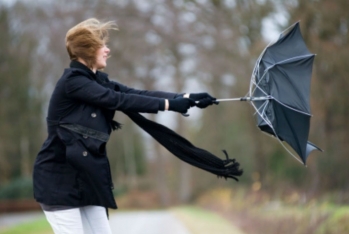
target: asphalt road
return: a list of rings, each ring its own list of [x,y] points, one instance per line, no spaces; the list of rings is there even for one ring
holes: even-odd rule
[[[120,234],[170,234],[190,234],[190,233],[183,224],[170,213],[166,211],[138,211],[134,212],[117,212],[110,214],[110,223],[113,233]]]
[[[113,233],[118,234],[190,234],[186,227],[168,211],[141,211],[123,212],[117,211],[112,213],[111,211],[109,220],[111,228]],[[3,228],[14,226],[21,223],[33,221],[44,217],[44,213],[40,211],[38,212],[17,213],[9,214],[4,214],[0,215],[0,230]]]
[[[21,223],[33,221],[45,217],[43,212],[41,211],[36,211],[34,212],[30,212],[16,213],[4,214],[0,214],[0,230],[3,228],[11,227]]]

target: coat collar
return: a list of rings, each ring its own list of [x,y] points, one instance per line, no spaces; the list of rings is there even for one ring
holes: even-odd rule
[[[83,71],[88,73],[89,75],[95,79],[97,78],[95,73],[89,68],[85,65],[79,62],[80,61],[72,60],[70,64],[70,68],[75,68],[83,70]]]
[[[85,65],[76,60],[72,60],[70,64],[70,68],[73,68],[82,70],[88,74],[91,78],[95,80],[99,83],[105,83],[107,79],[108,75],[108,74],[97,70],[95,74],[90,68],[89,68]]]

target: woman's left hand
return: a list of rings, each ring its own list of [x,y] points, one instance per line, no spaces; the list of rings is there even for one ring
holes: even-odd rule
[[[191,93],[190,95],[189,93],[189,98],[195,100],[196,106],[203,109],[213,104],[219,104],[216,100],[216,98],[212,97],[210,94],[206,93]]]

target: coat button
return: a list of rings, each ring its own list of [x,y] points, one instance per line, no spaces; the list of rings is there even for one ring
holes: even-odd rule
[[[89,155],[88,154],[87,151],[83,151],[82,155],[85,156]]]
[[[89,137],[87,135],[83,135],[83,138],[86,139]]]
[[[96,118],[97,116],[97,114],[95,113],[91,113],[91,117]]]

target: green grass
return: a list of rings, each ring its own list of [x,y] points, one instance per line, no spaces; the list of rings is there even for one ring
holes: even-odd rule
[[[237,228],[232,225],[229,221],[225,219],[221,216],[215,213],[202,209],[198,207],[190,206],[185,206],[181,207],[175,207],[170,210],[177,218],[183,222],[183,223],[188,229],[192,234],[210,234],[214,233],[225,234],[243,234],[243,232]]]
[[[347,221],[348,221],[349,217],[349,207],[347,206],[342,206],[344,207],[339,207],[333,211],[331,213],[327,219],[321,224],[317,230],[316,234],[340,233],[349,233],[349,225]]]
[[[13,227],[2,230],[0,230],[0,234],[53,234],[53,232],[49,224],[45,218],[27,223],[24,223]]]

